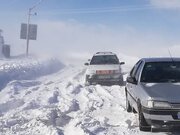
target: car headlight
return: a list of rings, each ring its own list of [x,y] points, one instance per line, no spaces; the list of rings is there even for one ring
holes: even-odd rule
[[[96,74],[96,70],[88,70],[87,73],[89,75],[91,75]]]
[[[158,101],[148,101],[147,103],[147,107],[150,108],[164,109],[168,109],[172,107],[171,106],[168,102]]]

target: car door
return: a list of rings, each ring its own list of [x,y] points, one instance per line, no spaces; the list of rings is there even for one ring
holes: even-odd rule
[[[138,66],[135,74],[135,79],[137,80],[137,84],[134,84],[133,87],[132,91],[134,99],[135,99],[136,103],[134,103],[134,108],[137,109],[137,100],[141,98],[143,93],[143,91],[142,90],[139,81],[140,83],[140,77],[144,64],[144,63],[142,60],[141,62]]]
[[[132,106],[136,108],[136,102],[138,94],[137,91],[138,84],[134,84],[134,83],[127,82],[127,87],[129,99],[128,97],[129,101],[130,99],[131,105]],[[141,60],[137,62],[131,71],[129,76],[136,79],[137,82],[139,79],[139,77],[142,65],[143,65],[143,60],[142,62]]]

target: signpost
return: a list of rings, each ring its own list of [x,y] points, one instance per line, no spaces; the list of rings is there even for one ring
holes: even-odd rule
[[[29,40],[36,40],[37,38],[37,25],[35,24],[29,24],[29,35],[28,33],[29,37]],[[20,38],[23,39],[27,39],[27,24],[23,23],[21,25],[21,29]]]
[[[34,7],[29,8],[28,13],[28,17],[27,24],[23,23],[21,25],[21,29],[20,38],[22,39],[26,39],[26,47],[27,45],[26,50],[26,56],[28,56],[29,52],[29,40],[36,40],[37,38],[37,25],[35,24],[30,24],[30,19],[31,15],[36,15],[36,12],[35,14],[31,14],[32,10],[36,8],[43,0],[40,0],[40,1],[33,6]]]
[[[20,38],[22,39],[26,39],[27,43],[26,51],[26,55],[28,56],[29,50],[29,40],[36,40],[37,38],[37,25],[35,24],[28,24],[28,25],[24,23],[22,23],[21,26]]]

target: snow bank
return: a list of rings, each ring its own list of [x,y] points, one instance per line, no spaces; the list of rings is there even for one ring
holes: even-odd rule
[[[115,85],[113,86],[107,86],[95,85],[85,86],[84,83],[85,70],[81,67],[67,67],[54,74],[45,76],[31,80],[16,80],[9,83],[0,93],[0,134],[3,135],[152,135],[153,133],[144,132],[140,132],[138,126],[138,117],[132,113],[127,113],[125,109],[125,92],[124,87]],[[155,133],[157,135],[178,134],[180,133]]]
[[[111,86],[92,85],[88,86],[84,86],[84,80],[85,70],[81,67],[67,67],[54,74],[49,75],[41,77],[33,80],[23,80],[13,81],[6,86],[0,93],[0,131],[1,135],[73,135],[150,135],[153,133],[140,132],[138,126],[137,116],[131,113],[127,113],[125,109],[125,98],[124,87],[118,86],[117,85]],[[159,135],[165,135],[162,133],[156,133]]]
[[[13,80],[27,80],[32,79],[45,75],[49,74],[54,73],[63,68],[64,66],[59,60],[55,59],[39,59],[31,57],[30,58],[12,59],[14,60],[5,61],[1,60],[0,63],[0,90],[4,88],[8,82],[12,81]]]

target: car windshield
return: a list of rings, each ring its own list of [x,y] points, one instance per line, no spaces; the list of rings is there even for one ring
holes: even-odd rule
[[[94,65],[107,64],[119,64],[119,61],[116,55],[102,55],[98,56],[93,56],[92,61],[91,59],[90,65]]]
[[[180,82],[180,62],[175,62],[171,61],[173,62],[152,62],[146,63],[142,72],[141,78],[141,82],[154,83],[158,83],[175,82]]]

